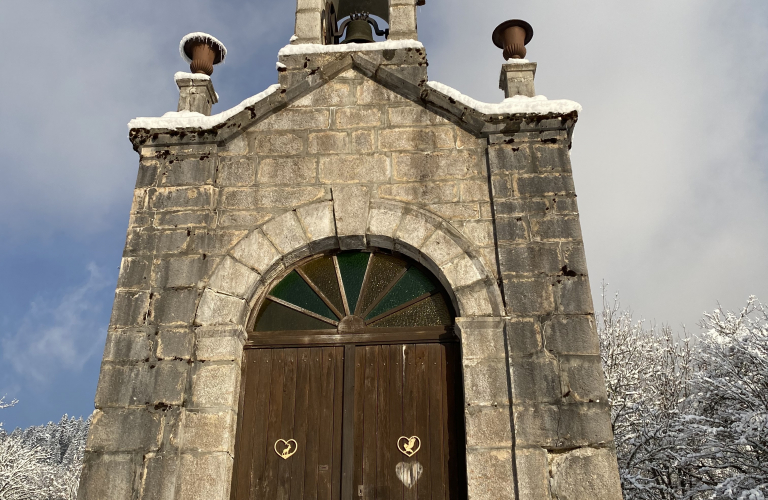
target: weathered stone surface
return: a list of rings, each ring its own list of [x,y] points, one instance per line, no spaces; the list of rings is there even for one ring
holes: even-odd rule
[[[241,262],[263,274],[280,258],[281,254],[266,237],[262,231],[254,231],[241,240],[232,251],[232,255]]]
[[[547,450],[540,448],[524,448],[515,450],[515,458],[519,499],[532,500],[548,500],[551,498],[550,493],[548,455]],[[601,497],[592,497],[596,499]]]
[[[124,409],[107,409],[103,411],[98,410],[94,412],[88,440],[87,449],[95,451],[113,451],[156,450],[160,444],[161,430],[161,418],[159,414],[153,414],[142,408],[128,408]]]
[[[488,406],[509,405],[509,390],[507,380],[507,365],[504,359],[469,359],[464,362],[463,368],[466,404],[473,406],[481,405]],[[505,417],[509,420],[508,411]]]
[[[360,186],[350,187],[340,187],[333,188],[333,202],[337,233],[340,238],[349,236],[364,235],[366,230],[368,221],[369,199],[369,192],[368,188]]]
[[[554,312],[554,302],[552,294],[552,286],[547,279],[510,279],[504,280],[504,292],[506,296],[506,302],[508,311],[514,315],[518,315],[549,314]]]
[[[149,357],[151,350],[151,346],[149,337],[153,332],[140,329],[136,330],[121,330],[108,332],[104,353],[104,361],[138,361]]]
[[[234,453],[234,430],[235,418],[233,412],[229,410],[218,412],[190,411],[184,411],[183,438],[181,448],[182,453],[187,452],[221,452]]]
[[[397,239],[410,245],[419,249],[424,242],[436,229],[433,221],[429,220],[420,212],[413,212],[411,213],[406,213],[400,222],[395,235]]]
[[[270,188],[244,189],[240,188],[228,188],[222,190],[220,204],[222,208],[237,209],[292,207],[324,199],[328,196],[326,189],[322,187],[274,187]]]
[[[394,170],[393,175],[394,179],[402,181],[422,181],[452,179],[459,179],[479,174],[480,157],[472,153],[463,152],[459,153],[452,153],[434,152],[432,153],[422,153],[394,154],[393,159]],[[423,137],[419,134],[413,134],[409,136],[400,130],[399,141],[404,142],[413,141],[414,143],[422,141],[428,146],[439,139]],[[403,147],[396,149],[418,149],[409,144],[403,144]],[[451,147],[435,145],[431,147]],[[447,136],[442,140],[449,141]],[[380,135],[380,143],[383,136]]]
[[[291,252],[302,246],[306,243],[306,237],[299,221],[294,211],[289,211],[261,227],[264,233],[278,251],[283,254]]]
[[[275,158],[263,159],[259,162],[258,175],[258,182],[265,184],[305,184],[312,183],[316,180],[317,174],[317,160],[314,158]]]
[[[230,362],[222,364],[200,363],[196,364],[193,378],[192,389],[191,408],[226,408],[235,409],[237,404],[236,397],[238,393],[237,381],[239,380],[240,369],[238,364]]]
[[[140,497],[143,500],[176,500],[176,490],[179,461],[178,456],[174,453],[165,453],[163,454],[148,454],[145,461],[145,469],[142,477],[142,481]]]
[[[300,221],[309,240],[314,241],[335,236],[336,232],[332,202],[324,202],[310,205],[302,208],[297,209],[296,213]]]
[[[151,320],[155,323],[163,325],[176,325],[190,324],[195,315],[196,305],[197,307],[198,291],[195,289],[168,289],[155,294],[152,302],[151,313]]]
[[[179,498],[194,500],[226,500],[229,496],[229,489],[231,481],[232,467],[232,459],[230,454],[222,452],[201,454],[193,453],[185,453],[181,455],[179,479]]]
[[[342,129],[362,127],[372,127],[381,125],[381,111],[377,108],[369,108],[351,107],[349,108],[341,108],[336,110],[335,119],[335,124],[337,128]]]
[[[383,155],[347,155],[343,156],[320,157],[319,176],[321,183],[359,183],[386,182],[390,176],[389,159]]]
[[[214,273],[209,284],[210,288],[216,291],[232,295],[243,298],[248,298],[253,290],[260,276],[260,274],[231,258],[226,256]]]
[[[487,450],[469,448],[467,452],[468,499],[473,500],[500,499],[510,499],[515,498],[515,488],[514,467],[511,449],[495,449]]]
[[[622,495],[615,454],[609,449],[581,448],[564,453],[550,455],[550,460],[551,489],[553,496],[559,500],[573,500],[589,498],[620,499]]]
[[[240,322],[245,313],[245,309],[246,303],[242,299],[223,294],[218,293],[210,289],[206,289],[203,294],[197,310],[197,315],[195,319],[196,324],[203,325],[228,324],[236,324]]]
[[[256,171],[254,162],[246,158],[233,158],[220,162],[217,168],[216,183],[220,186],[248,186],[254,184]]]
[[[108,498],[112,500],[132,500],[132,495],[136,471],[132,454],[99,454],[87,453],[84,460],[83,469],[80,481],[79,492],[77,498],[87,500],[103,500]]]
[[[466,417],[466,426],[467,440],[477,447],[484,447],[511,448],[512,444],[512,436],[510,422],[509,407],[505,406],[497,407],[471,406],[466,409],[465,415]]]
[[[444,231],[437,229],[421,247],[421,251],[431,259],[437,266],[442,266],[463,253],[461,247],[448,235]]]
[[[599,342],[594,321],[591,316],[569,316],[555,315],[544,324],[544,334],[546,345],[546,349],[552,352],[566,354],[599,354]]]

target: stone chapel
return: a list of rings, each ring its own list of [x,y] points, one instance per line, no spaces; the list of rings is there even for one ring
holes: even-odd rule
[[[100,375],[78,499],[98,500],[451,499],[613,500],[622,498],[569,154],[580,105],[534,96],[535,64],[522,58],[533,33],[529,24],[515,19],[501,24],[492,36],[508,61],[501,66],[500,85],[506,98],[496,105],[479,102],[428,78],[426,50],[417,38],[417,0],[298,0],[294,37],[278,54],[277,83],[226,112],[210,115],[217,98],[210,75],[227,49],[212,36],[197,32],[183,38],[180,49],[192,72],[175,74],[180,93],[178,110],[157,118],[137,118],[130,123],[130,139],[140,160],[126,241]]]

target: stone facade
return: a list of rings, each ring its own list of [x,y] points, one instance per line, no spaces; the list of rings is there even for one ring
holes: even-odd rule
[[[333,249],[388,248],[420,261],[441,280],[453,299],[462,345],[469,497],[473,499],[618,499],[621,495],[569,156],[575,114],[488,116],[426,86],[426,56],[422,48],[281,55],[280,89],[210,129],[133,129],[130,137],[141,159],[127,238],[101,372],[79,499],[229,499],[243,352],[249,318],[271,285],[301,258]]]

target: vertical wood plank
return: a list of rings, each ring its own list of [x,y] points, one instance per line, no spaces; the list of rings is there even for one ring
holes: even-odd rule
[[[295,397],[296,393],[297,367],[297,349],[284,349],[284,374],[282,412],[279,435],[275,440],[280,439],[287,441],[294,438]],[[291,487],[291,471],[292,467],[290,461],[293,457],[286,459],[279,458],[278,462],[277,487],[277,491],[276,500],[289,500]],[[276,448],[281,451],[280,446]]]
[[[417,371],[416,346],[412,345],[405,345],[404,352],[403,403],[403,435],[409,437],[417,434],[416,429],[416,399],[418,395],[417,386]],[[417,500],[418,485],[413,486],[404,488],[404,498],[407,500]],[[416,457],[409,458],[403,455],[403,462],[409,465],[417,461]]]
[[[295,410],[294,419],[294,432],[292,437],[298,444],[298,450],[289,460],[291,468],[290,474],[291,478],[290,500],[304,500],[305,471],[307,451],[306,446],[307,442],[308,414],[314,410],[309,408],[309,370],[311,349],[298,349],[297,354]]]
[[[342,498],[353,498],[354,489],[355,463],[355,445],[354,436],[355,409],[357,349],[354,345],[345,345],[344,350],[344,374],[343,407],[342,454],[342,483],[341,488]]]
[[[363,399],[364,403],[363,428],[363,449],[362,483],[365,500],[375,499],[377,446],[377,430],[376,426],[377,420],[377,392],[376,379],[378,352],[379,346],[368,346],[364,348],[366,352],[364,372],[364,390]]]
[[[404,486],[395,473],[395,469],[398,463],[402,462],[405,457],[397,449],[397,439],[404,434],[403,425],[404,416],[403,397],[404,363],[403,365],[405,346],[399,345],[389,345],[390,363],[390,430],[391,434],[390,441],[385,445],[392,450],[393,458],[389,477],[390,495],[393,500],[403,500],[404,496]]]
[[[377,450],[376,491],[376,499],[387,500],[391,499],[389,480],[390,470],[395,471],[391,463],[392,438],[390,434],[390,396],[389,392],[390,380],[390,365],[389,346],[384,345],[377,348],[377,386],[378,390],[377,399],[378,404],[377,413],[377,434],[375,442]],[[397,439],[398,435],[393,438]]]
[[[268,423],[268,429],[266,434],[264,476],[263,485],[264,489],[263,496],[256,496],[256,498],[276,498],[277,492],[278,471],[280,459],[273,449],[273,444],[280,436],[282,426],[283,392],[284,380],[285,356],[284,349],[273,350],[272,363],[272,375]]]
[[[318,471],[318,500],[331,500],[331,475],[332,455],[333,423],[332,419],[334,387],[333,347],[323,347],[322,352],[320,418],[318,464],[324,468]]]
[[[322,348],[312,348],[309,363],[309,376],[308,405],[310,410],[307,416],[307,427],[304,487],[304,500],[317,500],[317,481],[318,471],[320,415]]]
[[[333,416],[334,427],[333,432],[333,450],[332,452],[333,462],[331,466],[332,475],[331,479],[332,483],[332,496],[333,500],[341,498],[342,450],[344,379],[344,347],[333,347],[335,372],[334,379],[334,393]]]
[[[268,423],[274,360],[273,359],[273,351],[268,349],[261,349],[254,351],[258,374],[258,380],[255,386],[248,388],[246,395],[248,406],[253,408],[254,417],[252,421],[246,421],[243,425],[251,425],[253,434],[250,444],[252,458],[249,486],[250,490],[247,498],[256,498],[264,492],[265,486],[266,463]]]
[[[430,443],[429,438],[430,434],[429,427],[430,418],[428,388],[428,354],[429,344],[416,344],[415,348],[416,354],[415,358],[416,378],[414,382],[414,433],[421,439],[421,450],[412,458],[417,460],[423,468],[423,472],[416,485],[418,500],[429,500],[431,496],[431,473],[430,466],[431,462]]]
[[[443,392],[442,387],[445,383],[443,376],[443,368],[444,358],[442,354],[445,346],[438,344],[428,345],[429,352],[428,363],[428,383],[429,423],[430,471],[432,498],[436,500],[445,500],[445,483],[447,479],[444,465],[447,461],[448,456],[447,451],[443,447],[446,415],[443,406]]]
[[[358,498],[358,487],[362,485],[363,449],[366,445],[364,438],[364,374],[367,352],[364,347],[356,347],[355,366],[354,428],[354,465],[353,498]]]

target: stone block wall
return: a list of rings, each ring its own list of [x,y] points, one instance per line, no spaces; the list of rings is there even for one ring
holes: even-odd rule
[[[423,50],[401,49],[366,53],[281,56],[280,90],[210,130],[133,130],[130,135],[141,157],[127,237],[103,361],[79,499],[226,499],[229,495],[240,392],[241,361],[249,314],[278,277],[305,256],[334,249],[384,247],[417,259],[433,271],[451,293],[459,316],[466,404],[467,478],[471,498],[620,498],[591,303],[568,154],[575,117],[486,117],[426,87],[426,60]],[[592,482],[576,485],[571,478],[592,474]]]

